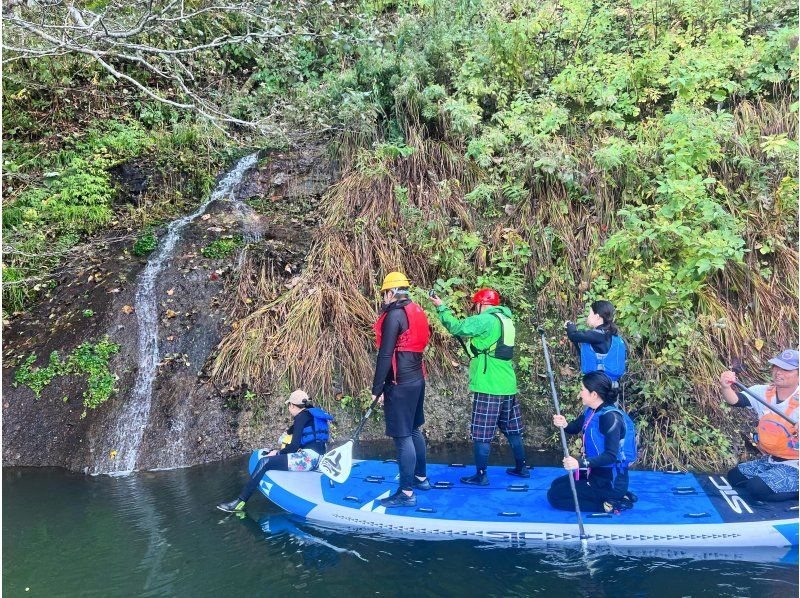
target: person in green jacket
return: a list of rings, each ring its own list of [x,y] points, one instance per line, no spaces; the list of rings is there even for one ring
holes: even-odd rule
[[[500,306],[500,295],[496,290],[485,288],[476,292],[472,299],[477,314],[462,320],[458,320],[438,296],[430,295],[445,328],[460,340],[470,359],[469,369],[470,389],[473,393],[473,404],[471,426],[471,435],[474,445],[476,475],[461,478],[462,483],[485,486],[489,484],[487,473],[490,445],[497,427],[505,435],[513,451],[516,467],[506,469],[508,474],[525,478],[529,477],[522,437],[523,427],[520,408],[516,398],[517,382],[512,360],[515,332],[511,311],[506,306]]]

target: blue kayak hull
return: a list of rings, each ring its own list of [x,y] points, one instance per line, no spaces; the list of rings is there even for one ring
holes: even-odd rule
[[[471,468],[457,465],[429,464],[427,474],[436,487],[428,492],[417,492],[417,507],[386,509],[378,501],[397,490],[397,466],[395,462],[357,461],[347,482],[336,484],[319,472],[268,472],[260,483],[261,492],[274,503],[292,514],[315,521],[373,529],[413,536],[497,539],[554,543],[580,541],[575,513],[553,509],[546,500],[546,493],[552,481],[566,472],[561,468],[535,468],[528,480],[508,475],[502,467],[489,467],[490,485],[485,488],[460,484],[459,478],[471,472]],[[741,547],[798,546],[798,503],[758,503],[732,489],[723,476],[643,471],[630,471],[630,488],[639,498],[633,509],[616,514],[583,514],[589,543],[623,546]],[[250,473],[264,451],[255,451],[250,460]]]

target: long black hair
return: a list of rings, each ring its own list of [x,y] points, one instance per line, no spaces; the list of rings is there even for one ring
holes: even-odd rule
[[[615,309],[612,303],[606,300],[600,300],[592,302],[591,307],[592,311],[603,319],[603,323],[599,328],[613,335],[618,335],[619,331],[614,321],[615,313]]]
[[[605,404],[614,405],[618,399],[619,391],[607,374],[600,371],[595,371],[584,375],[582,380],[583,384],[587,390],[596,392]]]

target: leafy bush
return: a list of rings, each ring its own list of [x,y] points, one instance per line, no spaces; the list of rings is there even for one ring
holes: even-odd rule
[[[240,234],[231,236],[224,237],[211,242],[201,249],[201,252],[204,257],[211,259],[224,259],[233,253],[236,249],[242,245],[243,240]]]
[[[153,251],[158,245],[158,239],[152,230],[148,230],[148,231],[139,236],[132,249],[134,255],[141,256],[147,255]]]
[[[87,376],[87,390],[83,392],[83,400],[84,410],[81,417],[85,417],[87,413],[86,409],[95,409],[110,398],[116,390],[115,385],[117,377],[109,371],[109,358],[119,352],[119,344],[111,343],[107,337],[96,343],[86,342],[77,347],[66,359],[61,360],[56,350],[49,355],[48,365],[44,367],[32,367],[38,356],[31,354],[15,372],[15,386],[21,384],[31,389],[38,400],[42,392],[56,376]]]

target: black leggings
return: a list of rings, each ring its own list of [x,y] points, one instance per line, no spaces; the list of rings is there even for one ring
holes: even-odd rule
[[[585,512],[605,512],[603,504],[607,499],[621,496],[624,492],[614,490],[611,486],[611,479],[607,480],[599,478],[593,474],[591,486],[582,470],[580,479],[575,481],[580,511]],[[547,498],[551,506],[557,509],[567,511],[574,511],[575,507],[569,480],[571,473],[555,479],[548,490]],[[627,488],[626,481],[623,485]]]
[[[491,447],[489,442],[484,442],[474,441],[474,458],[477,471],[487,471],[489,456]],[[510,434],[504,433],[511,447],[517,466],[526,461],[525,451],[521,434]]]
[[[269,470],[288,471],[288,456],[284,454],[280,454],[271,457],[267,457],[260,459],[249,481],[243,488],[238,497],[240,500],[246,502],[256,490],[265,473]]]
[[[771,502],[778,502],[792,500],[797,500],[798,493],[794,492],[775,492],[759,477],[748,478],[736,467],[728,471],[727,478],[728,482],[734,487],[745,489],[752,499]]]
[[[424,438],[419,428],[414,428],[410,436],[394,437],[400,474],[400,489],[409,491],[413,489],[413,483],[415,475],[421,478],[426,477],[426,448]]]

